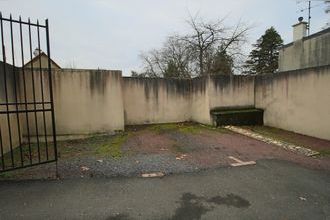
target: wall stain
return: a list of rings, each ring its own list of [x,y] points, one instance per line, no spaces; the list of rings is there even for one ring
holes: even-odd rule
[[[200,77],[192,79],[190,81],[191,86],[190,84],[190,91],[194,93],[195,93],[199,92],[197,93],[204,94],[206,92],[207,82],[208,78],[206,77]]]

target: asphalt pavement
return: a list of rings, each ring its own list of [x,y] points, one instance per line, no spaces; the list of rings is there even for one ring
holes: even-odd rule
[[[178,219],[182,220],[217,219],[330,219],[330,173],[326,171],[319,171],[303,168],[292,163],[276,160],[259,160],[256,165],[234,168],[230,167],[213,169],[191,173],[176,174],[154,179],[133,177],[89,178],[79,178],[60,180],[0,181],[0,219],[106,219],[110,220],[157,219]]]

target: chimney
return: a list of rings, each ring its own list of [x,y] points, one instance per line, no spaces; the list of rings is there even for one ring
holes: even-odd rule
[[[42,52],[42,50],[38,48],[36,48],[33,53],[33,54],[35,57],[41,54]]]
[[[293,41],[295,41],[303,39],[307,35],[308,23],[303,21],[303,19],[301,16],[299,19],[299,23],[298,23],[294,25],[293,26]]]

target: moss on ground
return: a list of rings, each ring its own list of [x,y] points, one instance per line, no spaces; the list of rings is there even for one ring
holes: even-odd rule
[[[319,153],[318,157],[319,156],[322,156],[325,157],[323,156],[330,157],[330,150],[320,150]]]
[[[169,124],[162,124],[152,125],[147,128],[149,130],[154,132],[158,134],[161,134],[171,132],[180,132],[186,134],[198,134],[203,132],[204,131],[214,131],[224,133],[228,133],[229,131],[225,129],[221,128],[212,127],[212,126],[205,125],[194,123],[173,123]]]
[[[172,145],[172,149],[171,150],[175,153],[181,153],[179,154],[189,153],[189,149],[188,151],[184,146],[182,146],[176,143]]]
[[[300,141],[299,140],[294,134],[290,135],[290,133],[281,129],[272,127],[264,126],[244,126],[242,127],[248,129],[265,136],[271,138],[275,139],[289,143],[293,144],[298,145],[304,146]],[[285,131],[286,135],[284,136],[283,132],[284,133]],[[309,146],[305,146],[306,148],[307,147]]]
[[[123,133],[115,136],[113,138],[109,143],[105,143],[97,147],[96,151],[97,155],[106,157],[109,156],[110,156],[117,159],[122,157],[123,155],[122,146],[127,140],[129,135],[127,133]]]
[[[0,178],[9,179],[14,177],[15,176],[13,172],[3,172],[5,173],[0,173]]]
[[[138,136],[138,132],[129,130],[129,131],[112,135],[97,135],[82,139],[62,141],[58,141],[57,145],[58,147],[58,157],[64,159],[93,156],[102,157],[106,157],[121,158],[124,154],[122,147],[129,137],[134,134]],[[184,122],[186,123],[180,123],[158,124],[144,127],[143,130],[148,130],[159,134],[163,134],[173,132],[179,132],[183,134],[190,134],[194,135],[209,131],[216,132],[226,133],[231,132],[225,129],[194,123]],[[22,153],[24,161],[24,164],[29,163],[29,146],[25,144],[22,147]],[[37,144],[31,144],[31,154],[35,163],[38,159],[38,148]],[[14,160],[14,164],[20,164],[20,154],[21,156],[20,148],[16,148],[13,152]],[[41,161],[46,161],[46,148],[45,143],[40,143]],[[174,145],[172,149],[176,152],[183,153],[188,152],[181,145]],[[4,159],[6,166],[11,165],[11,153],[6,153]],[[54,149],[51,143],[48,143],[49,154],[49,158],[54,159]],[[0,161],[0,166],[2,165]]]

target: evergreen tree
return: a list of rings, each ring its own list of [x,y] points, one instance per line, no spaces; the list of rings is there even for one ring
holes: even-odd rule
[[[281,37],[275,29],[274,27],[270,27],[265,33],[257,42],[254,46],[254,49],[250,53],[249,58],[246,62],[247,73],[254,74],[275,73],[278,69],[278,64],[279,48],[283,45],[283,41]]]
[[[209,71],[211,75],[223,74],[227,74],[229,75],[233,74],[233,58],[229,55],[227,54],[226,50],[218,50],[214,56],[212,60],[211,67]]]

